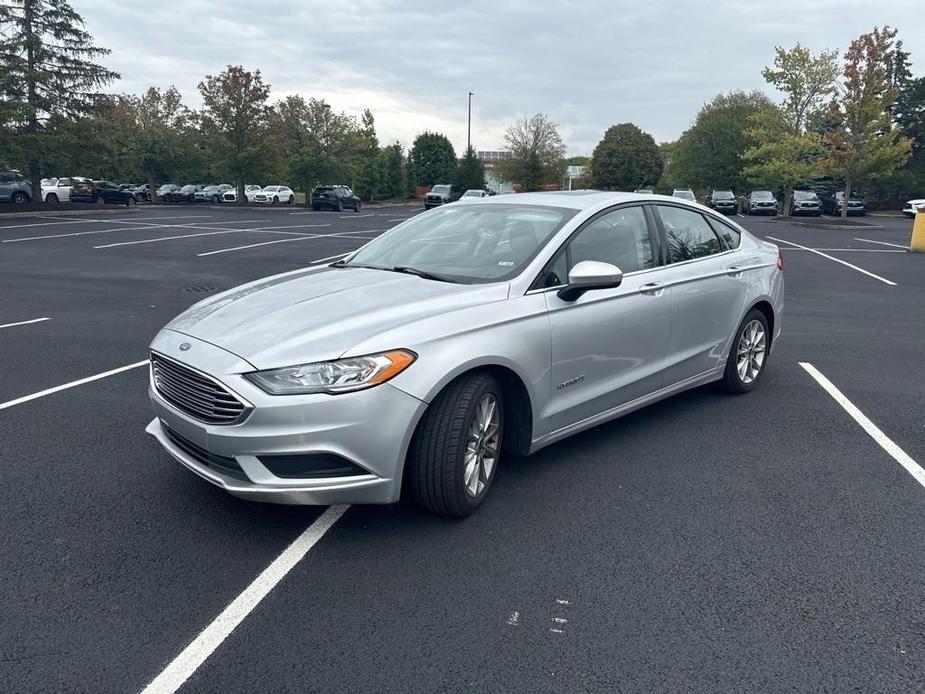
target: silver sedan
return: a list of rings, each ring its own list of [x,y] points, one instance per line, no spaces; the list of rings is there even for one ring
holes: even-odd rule
[[[198,475],[239,497],[289,504],[393,503],[405,487],[424,508],[463,517],[483,503],[504,453],[522,455],[686,389],[719,380],[733,394],[757,387],[782,326],[784,284],[779,250],[702,205],[664,196],[583,191],[498,197],[439,208],[408,220],[337,263],[298,270],[247,284],[194,305],[164,328],[151,344],[150,397],[156,414],[147,429],[174,458]]]

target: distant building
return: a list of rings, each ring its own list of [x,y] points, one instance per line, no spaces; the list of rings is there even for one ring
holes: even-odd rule
[[[482,161],[485,169],[486,186],[491,190],[497,193],[513,192],[513,185],[509,182],[502,181],[496,176],[495,169],[498,162],[512,158],[512,152],[505,150],[478,150],[476,154],[478,158]]]
[[[584,176],[588,169],[588,167],[583,165],[568,165],[566,168],[563,184],[564,183],[563,187],[568,190],[572,190],[573,186],[573,181],[580,179]]]

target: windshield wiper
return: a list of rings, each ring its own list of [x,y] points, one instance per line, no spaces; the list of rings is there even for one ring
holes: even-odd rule
[[[456,283],[456,281],[445,275],[437,274],[422,270],[409,266],[394,266],[391,268],[382,268],[390,271],[414,275],[426,279],[451,283]]]

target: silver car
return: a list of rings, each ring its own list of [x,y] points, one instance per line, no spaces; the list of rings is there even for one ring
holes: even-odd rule
[[[200,476],[242,498],[291,504],[394,503],[404,486],[424,508],[459,517],[473,512],[485,499],[504,451],[521,456],[678,392],[717,380],[733,393],[745,393],[758,385],[782,323],[784,285],[779,250],[702,205],[655,194],[581,192],[510,195],[442,207],[404,222],[337,263],[301,269],[241,286],[197,303],[165,327],[151,344],[150,396],[156,415],[147,429],[173,457]]]

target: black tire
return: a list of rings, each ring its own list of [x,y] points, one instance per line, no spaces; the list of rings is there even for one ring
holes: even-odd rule
[[[136,201],[133,195],[126,200],[126,206],[128,207],[132,207],[136,205]]]
[[[272,205],[277,205],[279,204],[279,200],[278,196],[274,196],[272,200]]]
[[[312,209],[317,212],[320,211],[320,207],[317,205],[312,205]]]
[[[354,212],[356,213],[360,212],[361,208],[361,201],[357,200],[354,206]]]
[[[55,204],[59,203],[59,199],[56,193],[50,193],[46,198],[46,203]]]
[[[24,204],[29,202],[29,197],[27,193],[21,192],[15,192],[11,197],[11,201],[16,204]]]
[[[343,212],[344,208],[342,199],[338,199],[337,203],[335,207],[336,211],[341,212]]]
[[[290,195],[290,196],[287,201],[286,204],[290,205],[293,204],[294,200],[294,196]]]
[[[766,368],[771,337],[766,317],[759,309],[752,309],[745,317],[737,329],[731,345],[722,383],[726,391],[735,394],[741,394],[753,390],[758,384]],[[743,379],[739,372],[738,365],[738,357],[744,332],[751,326],[754,321],[758,321],[763,331],[764,339],[764,346],[763,357],[757,373],[753,375],[750,381]]]
[[[496,380],[487,373],[477,372],[460,377],[454,381],[430,404],[413,437],[406,463],[406,469],[415,501],[424,508],[438,514],[460,517],[468,516],[476,510],[488,495],[503,450],[504,409],[503,392]],[[494,462],[487,480],[479,475],[479,484],[484,484],[475,495],[470,495],[465,483],[467,440],[470,428],[479,412],[480,405],[485,397],[493,397],[498,415]]]
[[[211,200],[212,204],[218,204],[220,201],[219,197],[217,195],[213,195]]]
[[[105,204],[105,201],[102,195],[100,195],[95,197],[94,201],[95,203],[100,205]]]

